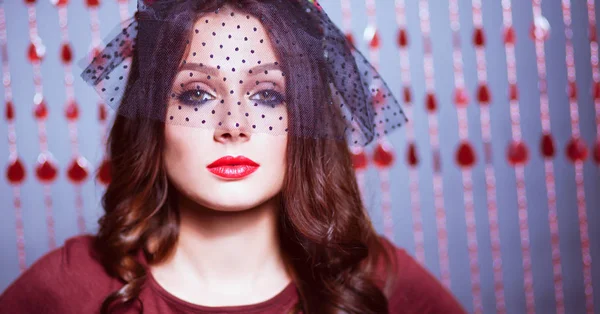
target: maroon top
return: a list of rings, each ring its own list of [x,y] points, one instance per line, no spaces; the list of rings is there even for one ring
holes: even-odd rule
[[[106,273],[99,262],[92,257],[92,235],[79,235],[66,240],[64,245],[44,255],[15,280],[0,296],[0,313],[44,313],[48,314],[89,313],[98,313],[100,305],[106,296],[122,286],[120,282]],[[390,313],[461,313],[465,313],[464,309],[440,283],[401,248],[391,246],[398,258],[399,281],[389,301]],[[147,275],[147,284],[141,289],[140,298],[144,306],[144,312],[149,314],[156,313],[172,314],[179,313],[218,313],[222,314],[235,313],[285,313],[299,300],[295,286],[292,282],[276,295],[266,301],[248,305],[215,307],[198,305],[187,302],[173,295],[160,286],[148,270]],[[138,313],[133,306],[127,313]],[[145,265],[145,260],[141,260],[142,264]]]

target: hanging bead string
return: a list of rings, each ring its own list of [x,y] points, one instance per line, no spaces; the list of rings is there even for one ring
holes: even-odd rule
[[[8,55],[7,42],[6,22],[4,10],[4,3],[0,0],[0,48],[2,52],[2,75],[5,94],[5,117],[7,122],[8,132],[8,139],[9,159],[6,171],[6,176],[13,189],[13,203],[15,210],[16,239],[19,267],[21,273],[25,271],[27,267],[26,263],[24,227],[21,203],[21,185],[26,178],[26,170],[18,153],[17,146],[17,135],[15,125],[15,109],[13,104],[11,78]]]
[[[90,61],[99,54],[101,41],[99,29],[100,21],[98,17],[98,8],[100,4],[100,0],[87,0],[87,4],[90,14],[90,23],[92,35],[92,53],[89,57]],[[104,150],[106,147],[107,135],[107,122],[109,118],[109,112],[106,105],[100,98],[98,101],[98,117],[100,125],[101,139],[101,145]],[[101,184],[107,186],[111,180],[111,165],[105,150],[104,155],[100,164],[97,169],[97,173],[96,180]],[[129,19],[128,2],[127,0],[117,0],[119,4],[119,12],[122,28],[127,27],[127,20]]]
[[[61,35],[61,62],[63,63],[66,100],[65,114],[68,124],[72,158],[67,170],[67,175],[74,187],[75,197],[75,204],[78,230],[80,234],[84,233],[86,230],[84,214],[84,208],[81,184],[87,179],[89,166],[87,160],[79,153],[77,121],[79,117],[79,108],[74,95],[72,66],[73,54],[71,46],[69,42],[68,26],[68,0],[59,0],[56,4],[58,10],[59,24]]]
[[[394,151],[392,146],[384,135],[384,130],[381,125],[377,125],[376,132],[381,135],[377,139],[377,143],[373,155],[373,161],[377,168],[380,183],[382,212],[383,216],[384,235],[394,243],[394,226],[392,212],[392,205],[390,187],[391,187],[389,171],[395,160]],[[370,59],[375,69],[379,70],[379,52],[381,45],[380,36],[377,29],[376,6],[374,0],[366,0],[367,15],[369,24],[365,30],[365,38],[368,42]],[[376,94],[375,101],[376,110],[380,111],[385,102],[384,94],[378,88],[382,86],[374,86],[372,92]]]
[[[580,135],[577,96],[576,74],[574,54],[574,49],[572,41],[573,31],[571,26],[572,22],[571,15],[571,0],[562,0],[562,6],[563,20],[565,27],[566,62],[568,81],[568,90],[572,138],[567,145],[566,150],[568,159],[574,163],[575,169],[576,190],[580,237],[583,265],[583,275],[585,291],[586,309],[586,313],[591,314],[594,312],[592,281],[592,272],[591,267],[592,261],[590,250],[589,236],[587,219],[585,195],[583,165],[588,156],[587,147]],[[559,243],[558,238],[558,225],[556,213],[549,213],[551,216],[551,226],[553,250],[553,263],[555,271],[555,291],[560,288],[560,299],[556,298],[562,312],[558,313],[564,313],[564,302],[562,292],[562,283],[560,257],[556,261],[554,257],[555,248],[558,252]],[[560,280],[560,287],[557,287],[557,273]]]
[[[43,96],[43,89],[41,69],[41,65],[45,52],[45,48],[38,34],[35,4],[36,0],[25,0],[28,10],[29,32],[30,44],[28,50],[29,59],[32,64],[34,84],[35,88],[34,103],[34,115],[37,121],[40,152],[38,156],[36,170],[37,177],[43,185],[49,249],[53,250],[56,246],[53,212],[53,205],[50,184],[55,181],[58,171],[52,155],[48,150],[47,143],[47,134],[45,122],[48,115],[48,110],[46,102]]]
[[[352,13],[350,0],[341,0],[342,20],[342,24],[345,35],[348,41],[353,45],[355,45],[355,42],[354,37],[352,34]]]
[[[473,198],[474,198],[473,188],[472,173],[471,169],[476,161],[476,156],[469,139],[468,130],[468,126],[467,107],[470,101],[465,86],[464,79],[462,46],[460,38],[460,20],[458,2],[457,0],[449,0],[449,14],[450,26],[452,33],[454,85],[454,99],[453,101],[456,106],[458,122],[458,130],[460,143],[457,148],[456,155],[456,161],[461,168],[463,188],[463,200],[465,208],[465,213],[470,273],[471,292],[473,300],[473,305],[474,313],[479,314],[483,313],[483,307],[481,293],[481,283],[478,256],[478,249],[475,214]]]
[[[422,33],[423,43],[423,55],[426,92],[425,103],[428,114],[429,136],[431,146],[433,154],[433,180],[434,202],[436,217],[439,259],[442,283],[448,288],[450,288],[450,272],[447,235],[446,218],[443,196],[443,187],[441,163],[441,158],[439,148],[438,121],[437,116],[437,101],[435,93],[435,87],[434,68],[432,50],[432,45],[430,35],[430,21],[428,0],[419,0],[419,8],[420,28]]]
[[[399,53],[400,61],[403,99],[405,104],[404,111],[408,121],[405,125],[406,133],[406,138],[408,143],[407,150],[407,160],[409,175],[409,186],[412,218],[413,222],[413,232],[415,244],[415,255],[418,262],[425,265],[423,222],[422,219],[419,186],[419,180],[417,168],[419,162],[416,144],[413,121],[413,109],[410,64],[410,59],[408,51],[408,38],[406,18],[406,9],[405,0],[395,0],[395,5],[396,21],[399,28],[397,42],[399,46]]]
[[[353,165],[355,171],[355,175],[360,192],[361,196],[364,202],[365,179],[366,171],[368,167],[368,160],[366,154],[364,150],[361,146],[352,146],[351,150]],[[347,40],[353,45],[355,45],[354,38],[352,34],[352,16],[350,0],[341,0],[342,12],[342,19],[345,35]],[[354,121],[353,125],[356,129],[358,126]]]
[[[105,186],[110,182],[110,164],[106,157],[106,152],[104,151],[107,137],[107,127],[108,111],[106,106],[102,100],[99,97],[97,101],[98,115],[100,130],[101,146],[103,150],[103,158],[97,170],[96,181]],[[100,20],[98,14],[98,8],[100,4],[99,0],[86,0],[86,4],[89,12],[90,20],[90,26],[92,42],[91,43],[90,55],[88,57],[90,62],[95,57],[102,53],[100,48],[102,41],[100,33]]]
[[[587,8],[589,28],[588,30],[589,34],[591,60],[593,79],[592,93],[595,106],[596,120],[596,142],[594,146],[594,160],[600,167],[600,77],[599,60],[597,29],[595,13],[595,4],[594,0],[587,0]]]
[[[512,10],[510,0],[502,0],[502,13],[504,29],[504,39],[509,89],[508,93],[509,97],[511,124],[512,140],[507,149],[507,157],[509,162],[515,170],[517,199],[519,222],[519,228],[524,274],[524,284],[526,300],[526,310],[528,314],[532,314],[535,310],[533,294],[533,278],[531,268],[531,258],[529,240],[529,231],[527,217],[528,205],[527,205],[525,181],[524,167],[528,159],[528,149],[521,136],[518,89],[517,84],[515,46],[516,35],[512,23]]]
[[[119,11],[122,29],[123,28],[127,27],[128,19],[130,18],[129,14],[128,5],[128,0],[117,0],[119,5]],[[104,177],[103,181],[106,181],[107,185],[110,180],[110,162],[106,157],[102,164],[100,169],[100,173],[101,177]],[[106,138],[105,136],[103,141],[103,146],[105,146]],[[107,136],[106,131],[104,135]],[[131,62],[129,59],[128,63]],[[105,120],[107,118],[105,115]]]
[[[480,112],[481,131],[484,150],[486,192],[489,228],[491,241],[491,250],[493,265],[493,270],[496,310],[497,314],[506,314],[506,309],[504,287],[502,275],[502,264],[496,195],[496,179],[495,172],[492,161],[492,157],[490,113],[489,106],[491,98],[487,80],[487,65],[484,48],[486,43],[486,39],[483,24],[482,9],[481,0],[472,0],[472,13],[474,29],[473,38],[473,43],[475,47],[476,62],[478,86],[475,97],[479,104]]]
[[[377,71],[379,68],[379,50],[381,43],[380,35],[377,30],[376,10],[376,6],[374,0],[365,0],[367,19],[368,19],[367,26],[364,32],[364,39],[368,44],[370,62]]]
[[[121,22],[122,27],[125,28],[127,25],[126,20],[130,17],[129,15],[128,4],[128,0],[117,0],[119,4],[119,10]]]
[[[533,0],[533,17],[534,21],[531,31],[531,35],[535,42],[536,60],[538,72],[538,85],[540,93],[540,107],[542,130],[543,134],[541,139],[542,155],[544,159],[545,176],[548,205],[548,215],[551,238],[554,286],[554,290],[557,313],[564,313],[564,301],[559,240],[556,200],[555,180],[553,160],[555,156],[554,140],[551,131],[550,121],[549,102],[547,91],[547,84],[546,61],[544,47],[549,34],[549,23],[542,14],[541,7],[541,0]]]

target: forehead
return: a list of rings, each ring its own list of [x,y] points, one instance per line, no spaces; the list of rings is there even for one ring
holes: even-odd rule
[[[231,71],[233,67],[227,66],[228,64],[251,67],[256,65],[278,61],[277,55],[272,45],[267,31],[259,19],[247,13],[234,10],[228,7],[222,7],[216,12],[207,13],[199,17],[193,26],[189,46],[183,60],[190,62],[218,65]]]

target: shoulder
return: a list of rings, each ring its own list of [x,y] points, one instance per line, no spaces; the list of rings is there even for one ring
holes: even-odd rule
[[[57,280],[82,278],[78,275],[86,275],[87,279],[91,275],[98,275],[104,272],[100,262],[96,259],[93,246],[94,236],[87,234],[83,235],[79,235],[66,239],[63,245],[47,253],[41,257],[30,266],[23,275],[27,275],[33,279],[40,279],[48,280],[53,279]]]
[[[100,295],[105,295],[110,289],[112,279],[105,273],[100,263],[95,259],[93,249],[93,236],[85,234],[68,238],[63,245],[45,254],[37,260],[14,281],[7,288],[0,296],[0,313],[40,312],[49,313],[70,313],[67,311],[76,309],[80,312],[84,307],[79,307],[78,302],[83,306],[85,301],[88,305]]]
[[[433,275],[418,262],[404,249],[397,246],[383,236],[380,236],[382,243],[393,260],[392,267],[395,279],[390,291],[389,302],[390,313],[437,313],[462,314],[466,312],[448,289],[443,286]]]

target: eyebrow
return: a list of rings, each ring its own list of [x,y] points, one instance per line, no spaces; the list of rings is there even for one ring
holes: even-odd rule
[[[202,64],[196,63],[184,63],[180,68],[179,72],[189,70],[191,70],[205,73],[206,74],[214,76],[218,76],[219,71],[222,71],[214,67]],[[249,73],[250,76],[255,75],[262,72],[272,70],[277,70],[281,71],[280,65],[273,63],[265,63],[267,64],[262,64],[254,67],[250,69],[251,73]]]

